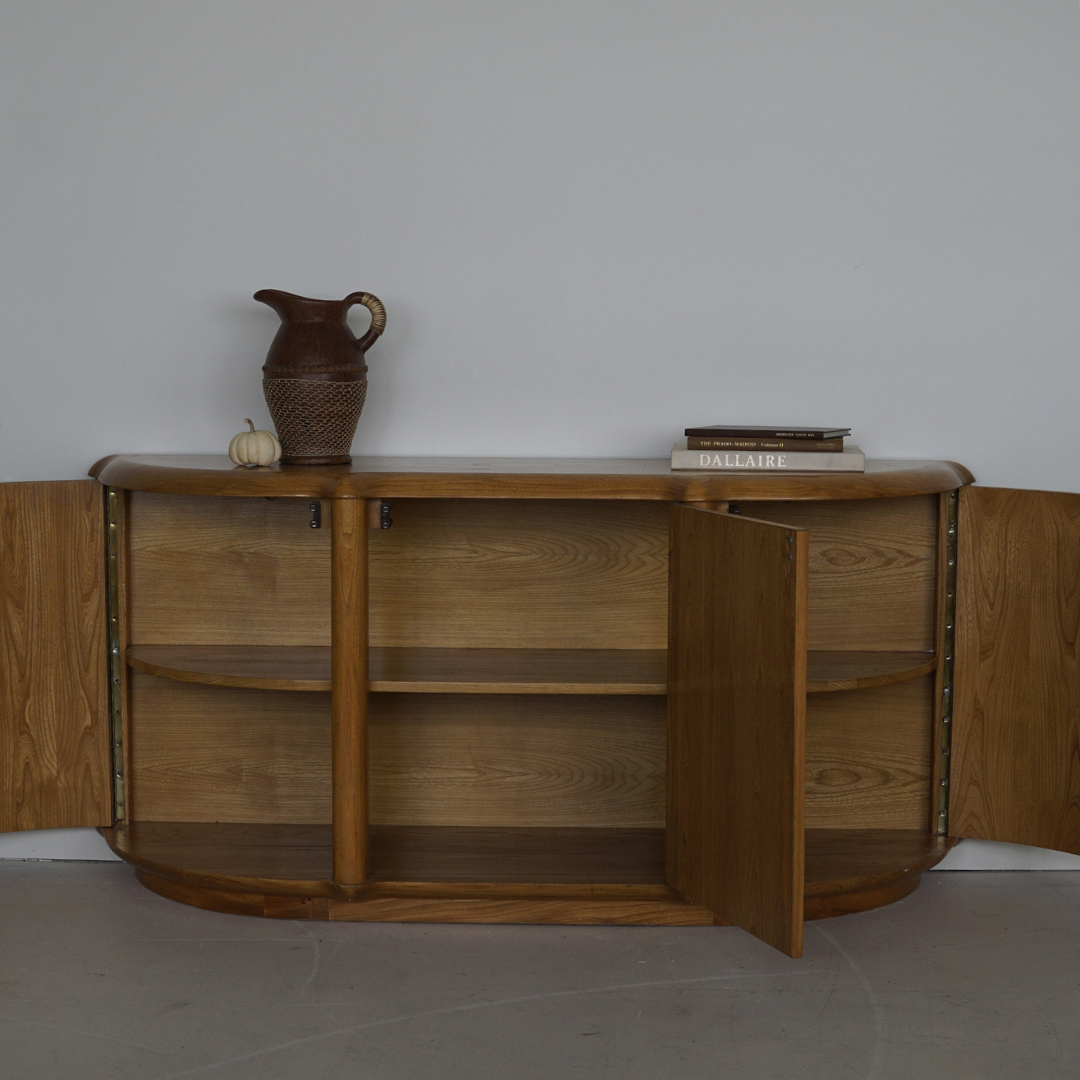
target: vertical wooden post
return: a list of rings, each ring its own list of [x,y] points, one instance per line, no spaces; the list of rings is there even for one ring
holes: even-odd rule
[[[367,577],[368,541],[365,499],[338,499],[333,502],[331,517],[331,599],[333,874],[336,883],[350,885],[365,882],[368,874],[368,819],[367,728],[368,688],[368,598]]]

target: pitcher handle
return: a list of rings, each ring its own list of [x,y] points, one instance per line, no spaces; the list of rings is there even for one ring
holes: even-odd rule
[[[372,319],[370,328],[358,344],[362,351],[366,351],[384,331],[386,324],[386,313],[385,308],[381,301],[374,295],[366,292],[356,292],[346,297],[343,302],[346,310],[352,306],[358,303],[366,307],[371,313]]]

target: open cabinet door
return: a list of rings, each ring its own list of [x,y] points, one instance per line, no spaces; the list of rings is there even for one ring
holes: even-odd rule
[[[95,481],[0,484],[0,831],[112,825],[107,677],[104,513],[102,487]]]
[[[964,488],[960,493],[957,564],[955,681],[949,827],[951,835],[1020,843],[1080,854],[1080,495],[1000,489]]]
[[[802,953],[805,838],[804,803],[808,535],[805,531],[688,506],[672,506],[670,568],[668,740],[667,880],[683,896],[712,910],[717,922],[737,925],[793,957]]]

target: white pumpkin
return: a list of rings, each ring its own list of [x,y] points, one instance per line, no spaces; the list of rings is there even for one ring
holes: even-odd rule
[[[282,448],[276,436],[268,431],[255,429],[254,425],[250,419],[245,418],[245,422],[249,425],[250,431],[238,434],[231,440],[228,453],[231,460],[237,465],[252,466],[268,466],[279,460],[282,454]]]

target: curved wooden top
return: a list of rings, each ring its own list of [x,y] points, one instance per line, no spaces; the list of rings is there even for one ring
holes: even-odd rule
[[[276,466],[255,468],[236,466],[224,455],[114,455],[97,462],[89,472],[103,484],[124,489],[164,493],[254,497],[355,498],[502,498],[623,499],[675,501],[864,499],[927,494],[950,490],[973,482],[973,475],[961,465],[946,461],[867,460],[865,473],[708,473],[672,470],[667,459],[439,458],[358,457],[345,466]]]

